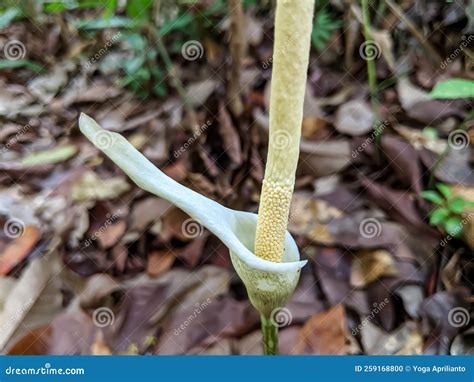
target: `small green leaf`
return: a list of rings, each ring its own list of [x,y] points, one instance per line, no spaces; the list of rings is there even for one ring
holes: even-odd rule
[[[463,212],[465,207],[466,207],[466,201],[461,197],[455,197],[453,200],[448,203],[448,208],[453,212],[459,214]]]
[[[449,210],[446,208],[437,208],[430,213],[430,217],[429,221],[431,225],[437,225],[446,220],[449,216]]]
[[[22,12],[20,8],[14,7],[8,9],[1,14],[0,15],[0,28],[4,28],[8,27],[13,20],[22,16]]]
[[[430,127],[425,127],[422,131],[423,135],[431,139],[437,139],[438,137],[438,132],[436,128]]]
[[[76,28],[80,29],[91,30],[111,28],[125,28],[129,29],[138,28],[141,24],[140,20],[131,19],[126,17],[118,16],[113,16],[109,18],[90,19],[82,20],[75,20],[71,22]]]
[[[445,184],[443,183],[438,183],[436,186],[444,197],[449,200],[452,196],[451,188]]]
[[[127,14],[131,19],[138,20],[148,20],[150,17],[150,11],[153,4],[153,0],[127,0]]]
[[[462,220],[460,217],[450,217],[449,219],[444,222],[444,227],[447,233],[448,234],[454,237],[459,237],[462,232],[463,229]]]
[[[445,203],[445,201],[443,199],[437,192],[433,191],[423,191],[422,193],[421,191],[421,196],[425,199],[430,201],[436,204],[440,205],[444,205]]]
[[[26,68],[31,70],[38,74],[44,72],[44,67],[36,63],[29,60],[24,59],[14,60],[10,60],[4,59],[6,60],[0,60],[0,70],[4,69],[13,68]]]
[[[56,147],[52,149],[39,152],[32,153],[23,158],[21,162],[22,165],[27,167],[31,166],[35,166],[51,164],[62,162],[74,156],[77,152],[77,146],[68,144]]]
[[[466,98],[470,98],[474,97],[474,81],[470,80],[455,78],[451,79],[437,83],[433,89],[430,94],[432,98],[439,99],[451,99]]]

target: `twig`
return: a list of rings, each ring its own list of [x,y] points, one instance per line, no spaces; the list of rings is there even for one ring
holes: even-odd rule
[[[408,29],[418,41],[421,45],[423,49],[427,52],[431,59],[433,64],[438,65],[442,62],[442,58],[425,38],[416,25],[410,20],[406,17],[404,13],[402,8],[391,0],[385,0],[390,9],[395,16],[402,22],[406,25]]]
[[[230,44],[231,66],[228,91],[229,105],[234,116],[240,116],[243,110],[242,100],[240,94],[240,82],[243,56],[245,56],[246,47],[244,35],[244,15],[241,0],[229,0],[228,6],[228,10],[230,18]]]
[[[153,26],[153,30],[152,34],[155,40],[158,51],[165,65],[167,72],[171,79],[171,83],[177,92],[181,99],[185,110],[187,113],[190,120],[190,129],[193,133],[198,126],[196,113],[193,107],[189,101],[187,94],[181,81],[176,74],[176,71],[173,63],[159,33]]]

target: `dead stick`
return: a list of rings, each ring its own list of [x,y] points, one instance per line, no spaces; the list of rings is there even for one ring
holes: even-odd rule
[[[405,23],[408,29],[418,41],[429,55],[432,60],[434,64],[438,65],[442,62],[442,58],[431,45],[419,30],[417,26],[410,20],[406,17],[402,8],[391,0],[385,0],[387,4],[392,12],[401,22]]]
[[[228,95],[230,108],[234,116],[239,116],[243,110],[242,100],[240,94],[240,83],[242,64],[246,49],[244,34],[244,15],[241,0],[229,0],[228,5],[228,9],[230,20],[230,44],[231,66],[228,91]]]

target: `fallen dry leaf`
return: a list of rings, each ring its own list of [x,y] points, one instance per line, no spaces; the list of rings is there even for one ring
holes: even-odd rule
[[[147,268],[147,272],[150,277],[157,277],[169,270],[172,266],[176,258],[174,254],[168,250],[163,251],[154,251],[149,254],[148,259]]]
[[[292,354],[334,355],[339,355],[346,354],[346,320],[343,306],[340,303],[329,310],[315,315],[305,323],[300,332],[298,342],[293,349]]]
[[[9,294],[8,299],[5,301],[3,310],[0,313],[0,322],[2,322],[2,331],[0,331],[0,351],[13,344],[31,330],[50,322],[52,318],[62,310],[62,305],[63,297],[61,291],[61,282],[58,276],[60,265],[56,253],[47,253],[39,257],[34,258],[23,273],[18,281]],[[50,250],[54,250],[53,246]]]
[[[375,118],[374,114],[370,106],[365,101],[357,100],[352,100],[339,107],[336,113],[334,125],[339,132],[353,136],[356,136],[365,134],[372,130]]]
[[[0,256],[0,275],[6,275],[17,265],[24,259],[25,259],[38,242],[41,235],[39,229],[35,226],[27,225],[21,235],[13,240],[12,244],[9,244]]]
[[[373,251],[366,250],[357,252],[352,263],[351,284],[355,287],[363,288],[372,282],[383,277],[395,276],[398,275],[398,270],[391,254],[385,250],[375,250]]]

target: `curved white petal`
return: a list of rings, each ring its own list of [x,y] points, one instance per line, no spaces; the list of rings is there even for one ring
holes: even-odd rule
[[[298,280],[300,268],[305,265],[307,261],[299,261],[299,253],[295,241],[287,231],[286,237],[284,261],[280,263],[268,261],[256,256],[253,251],[257,221],[256,214],[229,209],[210,199],[176,182],[161,171],[119,134],[105,130],[98,125],[95,120],[82,113],[79,120],[80,131],[98,148],[102,151],[130,177],[139,187],[174,204],[218,237],[229,248],[234,266],[247,287],[252,300],[258,295],[260,290],[266,294],[274,290],[278,283],[286,285],[284,295],[291,294]],[[257,308],[259,304],[252,301]],[[282,303],[273,307],[284,305]]]

